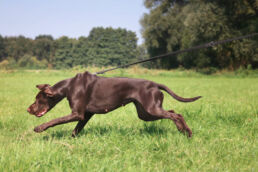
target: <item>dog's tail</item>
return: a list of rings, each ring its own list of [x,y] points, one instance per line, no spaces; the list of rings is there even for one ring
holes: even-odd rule
[[[203,96],[199,96],[191,98],[184,98],[177,95],[171,90],[167,87],[165,85],[159,84],[158,83],[158,88],[165,91],[171,95],[172,97],[179,101],[184,102],[192,102],[202,97]]]

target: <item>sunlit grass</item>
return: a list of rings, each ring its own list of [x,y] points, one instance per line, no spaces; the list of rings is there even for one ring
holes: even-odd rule
[[[184,97],[203,96],[203,98],[193,103],[182,103],[178,102],[165,93],[165,100],[163,105],[165,109],[173,109],[184,116],[186,121],[193,132],[193,137],[189,139],[178,132],[174,124],[168,120],[162,120],[154,122],[144,122],[138,119],[134,104],[129,104],[105,115],[95,115],[76,139],[71,138],[71,133],[76,124],[74,123],[57,126],[39,134],[33,132],[34,127],[55,118],[69,114],[71,109],[65,99],[44,117],[36,118],[26,112],[27,107],[32,103],[37,92],[35,85],[45,83],[53,84],[63,79],[73,77],[78,71],[82,73],[83,69],[76,69],[72,71],[55,71],[51,70],[33,71],[0,71],[0,171],[258,171],[257,159],[258,155],[257,143],[258,139],[258,77],[240,77],[232,75],[228,76],[223,75],[207,76],[189,71],[142,70],[135,68],[129,69],[108,73],[104,76],[127,76],[152,80],[166,85],[179,95]],[[93,73],[100,69],[89,68]]]

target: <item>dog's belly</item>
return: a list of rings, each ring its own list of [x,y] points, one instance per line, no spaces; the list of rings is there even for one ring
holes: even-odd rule
[[[92,113],[99,114],[104,114],[114,110],[122,106],[124,106],[129,103],[133,101],[131,99],[127,99],[119,101],[106,101],[102,99],[101,102],[99,102],[95,104],[90,103],[86,108],[87,110],[88,111]]]

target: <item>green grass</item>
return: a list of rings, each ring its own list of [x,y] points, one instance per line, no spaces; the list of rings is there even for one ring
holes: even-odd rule
[[[193,133],[193,137],[189,139],[178,132],[173,122],[166,120],[161,120],[154,122],[145,122],[138,119],[134,105],[130,104],[105,115],[95,115],[89,122],[77,138],[71,138],[71,132],[77,123],[73,123],[57,126],[39,134],[33,132],[34,127],[49,120],[66,115],[70,113],[68,102],[64,100],[42,118],[36,118],[26,112],[27,107],[32,103],[37,92],[35,85],[46,83],[53,84],[60,80],[74,76],[77,71],[0,71],[0,171],[135,171],[237,171],[258,171],[258,77],[240,77],[232,75],[228,76],[221,75],[207,76],[191,72],[169,71],[152,71],[138,72],[122,71],[109,74],[115,76],[121,75],[152,80],[166,85],[179,95],[184,97],[203,96],[203,98],[193,103],[184,103],[178,102],[165,93],[165,100],[163,105],[165,109],[173,109],[177,112],[182,114]]]

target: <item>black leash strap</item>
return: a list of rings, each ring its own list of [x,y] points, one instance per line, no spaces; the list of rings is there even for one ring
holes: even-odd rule
[[[173,52],[168,53],[156,56],[153,57],[148,59],[138,61],[124,65],[122,65],[112,68],[101,71],[94,73],[95,74],[102,74],[109,71],[115,70],[121,68],[126,68],[130,66],[154,60],[168,56],[171,56],[183,53],[194,51],[199,49],[211,47],[216,46],[222,44],[223,44],[237,40],[245,39],[248,38],[253,37],[258,35],[258,33],[253,33],[248,35],[236,37],[224,40],[216,41],[214,43],[214,41],[201,45],[196,46],[186,49],[182,50],[178,50]]]

